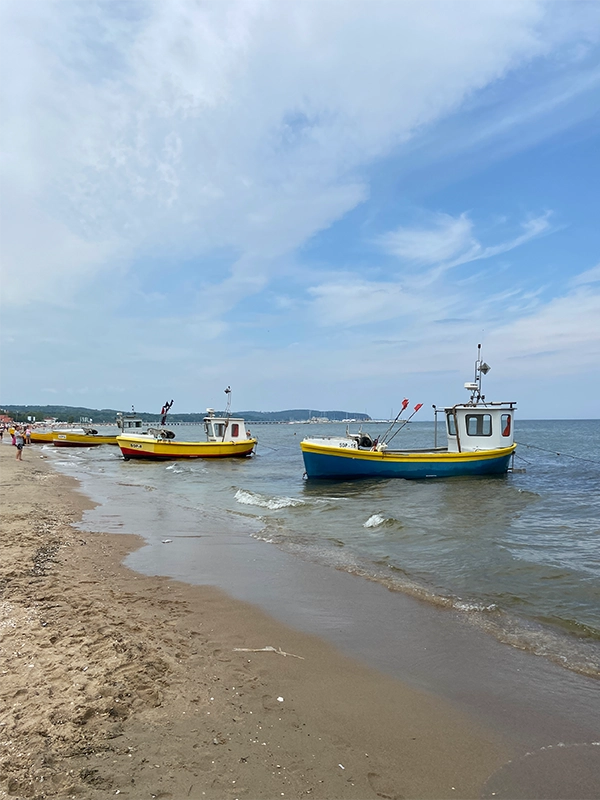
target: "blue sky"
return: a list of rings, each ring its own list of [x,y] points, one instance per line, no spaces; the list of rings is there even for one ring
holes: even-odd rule
[[[94,2],[3,0],[1,12],[3,108],[1,208],[3,403],[62,404],[157,411],[169,395],[180,413],[222,405],[224,386],[233,386],[233,408],[267,410],[299,407],[348,409],[386,417],[406,396],[428,408],[465,399],[479,341],[492,368],[486,382],[487,397],[518,402],[521,416],[529,418],[598,417],[600,389],[600,6],[599,2],[356,0],[253,0]]]

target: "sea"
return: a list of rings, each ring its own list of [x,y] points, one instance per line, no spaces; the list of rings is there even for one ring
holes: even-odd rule
[[[454,621],[479,631],[504,646],[533,654],[566,670],[592,678],[600,677],[600,420],[516,421],[517,450],[513,470],[506,475],[447,479],[323,481],[306,479],[299,443],[303,437],[344,433],[346,425],[338,423],[248,425],[259,441],[253,458],[159,462],[124,461],[117,447],[58,449],[43,445],[42,452],[58,470],[81,481],[83,491],[98,503],[81,521],[80,530],[139,534],[146,543],[127,559],[133,569],[193,583],[212,584],[308,630],[324,635],[348,625],[346,602],[336,603],[327,598],[340,572],[353,577],[349,596],[359,596],[368,583],[384,588],[377,617],[399,615],[403,596],[452,615]],[[403,448],[432,446],[434,422],[413,422],[394,439]],[[178,439],[203,440],[202,426],[172,425]],[[365,422],[362,428],[375,438],[388,426]]]

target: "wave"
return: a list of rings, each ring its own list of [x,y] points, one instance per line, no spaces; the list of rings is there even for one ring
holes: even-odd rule
[[[386,523],[386,518],[378,514],[373,514],[364,524],[363,522],[363,527],[367,528],[371,528],[378,527]]]
[[[250,491],[240,489],[235,493],[234,498],[237,502],[244,505],[255,506],[272,510],[278,510],[283,508],[296,507],[306,505],[305,501],[296,498],[286,497],[269,497]]]
[[[371,515],[363,525],[364,528],[376,528],[382,526],[389,526],[402,527],[402,524],[396,519],[392,517],[386,517],[376,513],[376,514]]]

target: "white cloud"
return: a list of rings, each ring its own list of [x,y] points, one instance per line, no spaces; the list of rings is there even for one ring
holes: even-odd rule
[[[505,242],[496,245],[483,247],[479,242],[474,242],[471,248],[448,263],[443,266],[449,268],[477,260],[490,258],[507,252],[514,249],[539,236],[548,233],[551,229],[549,218],[550,214],[549,212],[541,216],[529,219],[520,226],[523,228],[523,233]]]
[[[511,370],[531,377],[545,375],[550,367],[553,377],[591,371],[597,374],[600,368],[600,292],[588,286],[574,291],[562,297],[558,297],[539,307],[535,312],[525,315],[508,325],[496,327],[492,336],[494,353],[500,353],[511,362]],[[550,365],[536,355],[551,354]]]
[[[528,220],[521,225],[522,233],[496,245],[484,246],[475,237],[473,224],[465,212],[458,217],[438,213],[429,216],[429,227],[402,227],[381,237],[379,243],[388,253],[413,266],[423,267],[423,271],[405,270],[400,281],[369,281],[356,274],[342,273],[309,288],[309,295],[313,298],[311,312],[320,326],[351,326],[397,320],[405,324],[418,317],[420,325],[456,315],[471,320],[493,318],[495,314],[515,316],[527,312],[536,301],[536,293],[526,292],[517,286],[495,292],[484,274],[472,276],[458,284],[451,285],[445,278],[446,271],[471,262],[491,258],[514,249],[549,230],[548,214]]]
[[[2,220],[5,232],[2,238],[1,253],[3,281],[4,285],[3,302],[9,305],[22,306],[38,300],[51,300],[61,305],[70,303],[73,290],[98,270],[103,268],[119,249],[119,242],[99,239],[93,241],[70,228],[65,221],[54,218],[44,209],[19,192],[15,186],[9,201],[5,196],[2,206]]]
[[[592,284],[600,282],[600,263],[594,267],[575,276],[571,281],[571,285],[575,286],[579,286],[588,284]]]
[[[546,49],[537,31],[545,7],[536,0],[468,5],[468,25],[463,3],[448,2],[430,6],[412,2],[382,5],[376,14],[371,3],[353,3],[342,10],[338,3],[282,4],[273,0],[197,4],[187,0],[110,6],[50,1],[42,4],[3,3],[6,80],[4,106],[9,121],[4,134],[5,168],[2,184],[5,199],[24,191],[20,222],[6,224],[3,240],[17,239],[5,252],[9,274],[24,272],[41,287],[52,284],[58,269],[83,279],[92,270],[110,271],[115,260],[136,258],[139,265],[146,253],[160,251],[190,257],[228,246],[250,259],[289,252],[367,197],[356,171],[413,134],[415,130],[455,109],[469,94]],[[37,244],[32,252],[19,251],[19,236],[29,219],[42,221],[31,233]],[[239,293],[254,291],[250,281]]]
[[[402,226],[380,237],[379,243],[386,252],[401,259],[424,265],[438,264],[448,261],[460,253],[473,250],[477,245],[472,236],[472,223],[464,213],[457,218],[441,213],[433,215],[427,227],[408,227]]]
[[[311,311],[315,322],[321,326],[352,326],[376,323],[380,324],[390,320],[400,320],[404,326],[409,320],[419,319],[419,324],[425,324],[432,321],[438,317],[447,315],[453,307],[459,305],[457,294],[451,291],[443,294],[420,290],[408,283],[366,281],[357,276],[346,275],[333,281],[325,282],[308,290],[313,299]]]
[[[465,212],[458,217],[439,213],[431,215],[428,227],[414,227],[402,226],[380,237],[379,243],[386,252],[408,262],[428,266],[435,265],[442,271],[467,263],[496,256],[512,250],[541,235],[548,233],[551,229],[548,213],[527,220],[521,225],[523,233],[497,245],[484,246],[473,236],[473,225]]]

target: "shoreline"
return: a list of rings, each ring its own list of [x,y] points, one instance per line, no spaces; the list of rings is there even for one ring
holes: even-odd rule
[[[70,526],[91,503],[76,490],[76,481],[54,472],[35,447],[26,448],[23,463],[15,462],[10,449],[2,447],[3,582],[2,719],[3,760],[0,786],[6,797],[101,797],[117,791],[126,796],[219,797],[477,797],[487,776],[507,760],[508,752],[500,742],[439,701],[353,663],[316,638],[293,631],[212,587],[192,587],[164,578],[147,578],[120,565],[123,558],[140,544],[136,536],[81,533]],[[254,653],[233,649],[273,646],[302,659],[267,651]]]
[[[453,704],[359,663],[316,636],[287,627],[253,605],[236,600],[215,587],[191,585],[131,571],[121,562],[144,542],[129,534],[85,533],[72,527],[93,504],[79,491],[77,481],[55,472],[36,446],[26,447],[23,462],[15,462],[12,448],[0,447],[2,473],[1,646],[2,682],[0,797],[67,797],[100,798],[118,793],[128,797],[257,798],[429,798],[486,796],[486,785],[520,754],[516,745]],[[595,797],[593,785],[582,784],[573,797]],[[500,798],[507,781],[500,779],[495,796]]]

